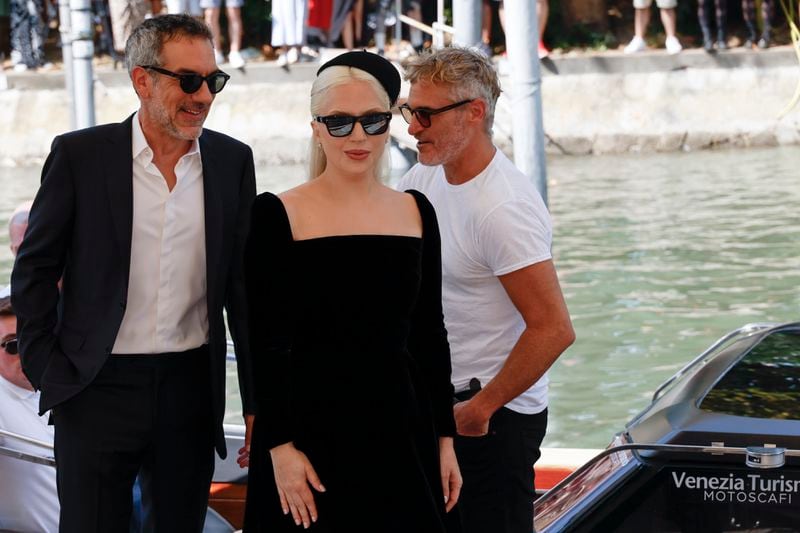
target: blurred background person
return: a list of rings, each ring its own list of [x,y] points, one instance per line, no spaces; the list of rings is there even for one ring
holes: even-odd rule
[[[47,533],[57,533],[59,520],[59,506],[56,484],[56,469],[51,466],[30,463],[19,459],[0,455],[0,531],[33,531]],[[54,436],[53,426],[48,425],[48,416],[38,416],[39,396],[22,371],[17,342],[16,318],[11,305],[10,297],[0,298],[0,429],[52,444]],[[0,437],[0,445],[38,456],[49,455],[44,448]]]
[[[727,0],[698,0],[698,5],[697,14],[703,37],[703,47],[707,52],[711,52],[714,48],[714,43],[710,26],[711,19],[710,10],[713,3],[714,9],[717,34],[716,46],[717,50],[727,50],[726,28]]]
[[[126,43],[134,28],[141,24],[156,6],[160,11],[161,7],[160,0],[154,0],[151,4],[151,0],[108,0],[109,15],[111,20],[113,41],[114,49],[117,54],[124,56]]]
[[[32,203],[31,201],[27,201],[16,207],[9,219],[8,226],[9,240],[12,256],[16,257],[18,249],[24,238],[25,232],[27,230],[29,213]],[[0,298],[10,296],[10,283],[4,287],[0,289]]]
[[[635,9],[634,22],[634,27],[635,35],[629,43],[624,49],[624,53],[628,54],[637,53],[646,50],[647,46],[645,41],[645,37],[651,14],[652,0],[633,0],[633,5]],[[665,48],[669,54],[676,54],[681,52],[682,46],[676,36],[677,16],[677,0],[656,0],[657,7],[659,8],[661,20],[666,33]]]
[[[306,21],[308,13],[308,5],[306,0],[272,0],[272,32],[271,43],[274,48],[279,49],[278,66],[296,63],[300,58],[301,47],[305,44],[306,36]]]
[[[744,45],[747,48],[752,48],[755,44],[759,49],[764,49],[768,48],[771,40],[771,25],[772,13],[774,4],[773,0],[760,0],[763,28],[761,36],[756,42],[757,34],[755,7],[755,0],[742,0],[742,8],[743,16],[748,32],[748,37]]]
[[[505,32],[505,22],[504,5],[502,0],[484,0],[482,8],[482,21],[481,36],[482,42],[479,48],[487,57],[491,57],[493,53],[491,46],[492,10],[489,1],[499,1],[498,14],[501,26]],[[536,4],[538,27],[538,55],[539,59],[543,59],[549,56],[549,50],[545,45],[543,39],[549,13],[549,0],[537,0]]]
[[[333,44],[341,37],[342,41],[344,47],[350,50],[359,45],[361,41],[363,28],[363,0],[333,0],[333,14],[330,35],[330,43]]]
[[[241,48],[243,29],[241,10],[245,0],[225,0],[226,12],[228,24],[229,46],[228,63],[233,68],[243,68],[246,62],[241,54]],[[214,51],[215,59],[218,65],[223,64],[225,60],[221,38],[220,19],[222,0],[200,0],[200,6],[204,11],[205,22],[211,29],[213,36]]]
[[[48,29],[45,19],[45,8],[43,0],[10,0],[10,30],[11,60],[15,71],[24,71],[45,66],[46,62],[44,50],[44,45],[47,35]]]
[[[192,16],[200,18],[203,17],[203,10],[200,6],[199,0],[166,0],[167,10],[168,14],[188,14]]]
[[[308,0],[308,20],[307,39],[312,46],[311,39],[316,39],[313,46],[329,46],[329,36],[333,11],[333,0]]]

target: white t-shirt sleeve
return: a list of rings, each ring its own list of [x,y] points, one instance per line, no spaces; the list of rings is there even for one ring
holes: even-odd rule
[[[549,215],[546,210],[540,209],[530,201],[522,200],[512,200],[499,205],[487,215],[480,225],[477,237],[477,244],[487,264],[494,276],[501,276],[539,262],[551,259],[552,231]]]
[[[418,189],[415,185],[416,183],[417,165],[415,165],[405,173],[396,184],[395,187],[396,190],[401,192],[405,191],[409,189]]]

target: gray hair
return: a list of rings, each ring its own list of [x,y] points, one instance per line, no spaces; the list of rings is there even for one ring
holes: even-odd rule
[[[412,84],[421,81],[448,86],[450,94],[457,101],[476,98],[482,99],[487,105],[485,124],[485,131],[491,136],[496,103],[501,91],[498,76],[490,59],[475,49],[456,46],[452,46],[410,57],[404,64],[405,79]]]
[[[213,44],[213,36],[207,25],[191,16],[184,14],[171,14],[158,16],[148,19],[134,29],[127,41],[125,51],[125,59],[126,67],[130,75],[136,66],[147,65],[160,66],[163,46],[168,41],[185,37],[192,38],[204,38]]]

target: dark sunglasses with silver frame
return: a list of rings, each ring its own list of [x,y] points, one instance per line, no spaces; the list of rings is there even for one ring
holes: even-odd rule
[[[373,113],[361,116],[332,115],[326,116],[315,116],[313,120],[325,124],[329,134],[334,137],[344,137],[350,135],[353,131],[356,122],[360,123],[366,134],[371,135],[379,135],[384,133],[388,130],[392,115],[389,111],[382,113]]]
[[[192,94],[198,91],[204,81],[207,83],[210,93],[217,94],[223,89],[230,77],[229,75],[221,71],[215,72],[206,76],[202,76],[196,73],[191,73],[179,74],[157,66],[151,65],[140,65],[143,69],[151,70],[160,74],[177,79],[183,92],[187,94]]]
[[[18,355],[18,341],[17,337],[10,337],[12,338],[5,339],[0,342],[0,348],[1,348],[11,355]]]
[[[431,116],[445,112],[456,108],[476,100],[474,98],[464,100],[436,109],[416,108],[412,108],[406,104],[399,106],[401,114],[407,123],[410,124],[415,116],[422,127],[427,128],[431,126]]]

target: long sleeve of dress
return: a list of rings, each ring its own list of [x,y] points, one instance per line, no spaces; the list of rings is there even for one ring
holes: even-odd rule
[[[455,424],[452,407],[453,397],[453,387],[451,383],[451,369],[450,350],[442,310],[442,285],[441,244],[438,224],[434,208],[423,194],[414,190],[408,190],[416,199],[420,211],[423,227],[421,282],[408,340],[409,351],[419,367],[429,388],[436,429],[438,436],[455,436]]]
[[[293,440],[294,432],[289,400],[290,372],[290,358],[292,339],[291,306],[292,302],[289,279],[291,275],[290,258],[291,230],[281,202],[278,197],[270,193],[263,193],[256,198],[251,215],[251,229],[245,251],[244,264],[248,303],[250,344],[253,362],[253,383],[255,402],[256,423],[260,425],[267,450]]]

